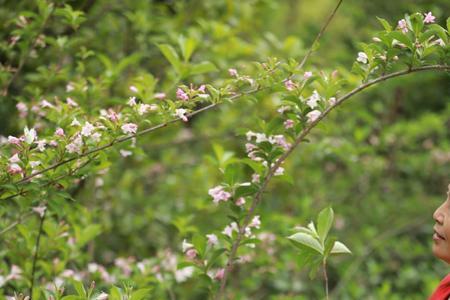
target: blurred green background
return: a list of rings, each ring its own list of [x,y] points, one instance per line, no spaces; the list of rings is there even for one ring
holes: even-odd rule
[[[334,112],[310,136],[311,143],[303,144],[288,160],[285,167],[294,180],[292,185],[279,181],[272,182],[258,210],[262,221],[261,231],[274,234],[276,240],[248,252],[253,260],[234,271],[228,286],[231,299],[319,299],[324,296],[320,279],[312,280],[297,265],[298,254],[285,238],[295,225],[305,225],[326,205],[331,204],[336,214],[335,235],[353,251],[353,255],[336,259],[329,264],[331,299],[425,299],[449,269],[431,254],[433,211],[444,200],[450,177],[450,79],[448,74],[420,73],[390,81],[357,96]],[[11,88],[10,95],[0,101],[0,134],[6,136],[20,132],[25,123],[17,118],[15,104],[19,101],[29,102],[50,90],[62,93],[68,81],[88,81],[94,88],[92,94],[76,100],[95,111],[126,99],[128,83],[135,78],[152,74],[158,81],[159,90],[169,92],[179,83],[219,83],[231,67],[251,74],[252,61],[263,61],[268,57],[301,59],[336,2],[328,0],[303,1],[289,0],[116,1],[66,1],[74,9],[84,11],[86,20],[78,29],[50,24],[44,33],[51,38],[49,46],[27,62],[20,77]],[[245,129],[257,131],[259,119],[268,120],[276,114],[277,98],[262,95],[257,102],[245,99],[196,116],[187,124],[177,124],[138,139],[144,150],[126,159],[117,157],[107,173],[83,177],[77,187],[70,190],[77,203],[68,203],[74,210],[63,213],[52,221],[56,227],[62,221],[81,227],[94,223],[100,225],[101,233],[79,252],[49,251],[46,257],[49,262],[57,257],[73,269],[81,270],[94,261],[113,268],[114,258],[132,256],[139,260],[155,257],[167,249],[180,252],[181,241],[194,232],[205,234],[222,229],[228,222],[220,208],[214,207],[206,191],[220,182],[222,177],[214,160],[213,145],[218,145],[240,157],[245,156]],[[381,28],[375,16],[383,17],[394,24],[407,13],[432,11],[440,24],[444,24],[450,10],[450,3],[444,0],[424,1],[365,1],[345,0],[320,43],[320,47],[307,64],[330,70],[349,70],[359,50],[358,43],[370,41],[376,31]],[[176,46],[180,34],[197,39],[198,45],[192,61],[212,61],[219,71],[187,78],[177,77],[155,43],[168,43]],[[12,19],[22,11],[36,9],[32,1],[0,1],[0,20]],[[202,299],[204,295],[193,279],[170,287],[177,299]],[[26,240],[17,232],[11,232],[5,239],[13,239],[18,247]],[[6,41],[10,36],[10,24],[2,22],[1,37]],[[17,264],[26,264],[28,255],[17,250]],[[3,210],[21,210],[20,205],[1,204]],[[16,60],[12,54],[7,54],[2,43],[2,60]],[[160,299],[167,297],[166,291],[160,291]],[[14,247],[2,240],[1,247]]]

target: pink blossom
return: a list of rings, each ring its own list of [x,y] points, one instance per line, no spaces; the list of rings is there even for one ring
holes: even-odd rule
[[[314,110],[310,112],[305,116],[308,118],[308,123],[310,123],[314,122],[318,119],[321,114],[321,112],[317,110]]]
[[[287,142],[285,137],[282,135],[274,135],[269,138],[269,142],[273,144],[275,144],[285,149],[286,150],[288,150],[291,145]]]
[[[52,108],[55,106],[49,102],[45,99],[43,99],[40,103],[41,107],[44,108]]]
[[[328,101],[331,106],[334,106],[336,103],[336,98],[335,97],[331,97]]]
[[[130,87],[129,85],[129,90],[135,93],[138,93],[138,90],[136,86],[132,85]]]
[[[103,292],[100,293],[102,294],[99,294],[96,298],[96,300],[107,300],[109,299],[109,295],[107,293]]]
[[[208,240],[207,242],[209,244],[207,245],[214,246],[218,244],[218,239],[216,235],[214,234],[207,234],[206,236]]]
[[[45,140],[40,140],[36,141],[37,147],[37,149],[41,152],[43,152],[45,149],[45,147],[47,143],[48,142],[44,139]]]
[[[218,281],[222,280],[224,276],[225,270],[224,268],[219,268],[221,269],[218,269],[214,277],[214,279]]]
[[[6,278],[7,281],[12,280],[16,280],[21,278],[22,276],[22,272],[21,268],[16,265],[12,265],[11,268],[9,275]]]
[[[232,195],[228,192],[224,191],[224,188],[221,186],[217,186],[213,188],[211,188],[208,192],[208,193],[212,198],[213,196],[213,201],[216,205],[217,204],[221,201],[228,201],[228,200],[231,196]]]
[[[107,117],[113,122],[117,122],[120,118],[120,117],[113,109],[109,108],[108,110]]]
[[[283,123],[285,128],[285,129],[289,129],[294,127],[295,123],[293,120],[289,119],[287,120]]]
[[[81,135],[82,135],[87,137],[91,135],[95,128],[91,123],[87,122],[84,123],[86,124],[82,127],[81,131]]]
[[[290,107],[288,106],[282,106],[278,108],[277,111],[278,113],[282,114],[286,111],[290,109]]]
[[[289,80],[291,79],[287,80],[284,82],[285,88],[289,91],[293,91],[296,87],[295,83],[291,80]]]
[[[256,145],[249,143],[247,143],[245,144],[246,150],[247,153],[252,151],[258,148],[257,147]]]
[[[248,227],[252,228],[250,227],[254,227],[258,229],[259,229],[261,224],[260,217],[258,214],[257,216],[253,217],[253,218],[249,225],[248,226]]]
[[[94,132],[91,136],[91,138],[93,141],[98,143],[99,141],[100,143],[101,137],[101,133],[99,132]]]
[[[81,125],[77,119],[75,117],[71,123],[71,126],[80,126]]]
[[[193,259],[197,256],[197,252],[196,250],[192,248],[193,249],[190,249],[186,251],[186,255],[189,259]]]
[[[158,93],[156,93],[154,94],[154,98],[161,100],[165,98],[166,96],[166,94],[162,92]]]
[[[31,167],[32,168],[34,169],[35,168],[41,164],[41,161],[30,161],[29,163]]]
[[[260,175],[256,173],[255,173],[253,174],[252,175],[252,183],[259,183],[260,181]]]
[[[41,218],[44,216],[46,210],[46,206],[40,206],[36,207],[33,207],[32,210],[38,214]]]
[[[136,97],[132,96],[134,97],[130,97],[127,103],[128,105],[132,107],[136,105]]]
[[[55,135],[62,137],[66,136],[65,135],[64,130],[61,128],[57,128],[55,132]]]
[[[433,16],[431,12],[427,12],[429,13],[424,14],[424,18],[425,17],[423,21],[425,24],[430,23],[434,23],[435,21],[435,16]]]
[[[122,124],[121,128],[124,134],[135,134],[137,132],[138,126],[136,124],[132,123],[127,123],[123,125]]]
[[[239,197],[235,202],[236,205],[239,206],[243,206],[246,202],[244,198],[245,197]]]
[[[176,116],[185,122],[189,121],[188,120],[187,116],[186,115],[187,111],[184,109],[176,109],[175,113],[175,117]]]
[[[232,235],[233,231],[239,232],[238,231],[238,227],[236,222],[232,222],[231,224],[226,226],[222,232],[222,234],[223,234],[232,238]]]
[[[206,86],[204,85],[202,85],[196,90],[202,93],[205,93]]]
[[[76,135],[72,142],[65,146],[66,150],[70,153],[76,153],[80,154],[82,153],[82,149],[83,143],[81,135],[77,134],[79,135]]]
[[[311,109],[313,109],[318,106],[318,101],[320,101],[320,96],[316,90],[314,90],[312,95],[309,98],[306,103]]]
[[[69,106],[73,107],[77,107],[78,105],[72,98],[68,97],[66,98],[66,102]]]
[[[274,176],[280,176],[284,174],[284,168],[282,167],[278,167],[276,171],[274,172]]]
[[[194,245],[186,241],[188,240],[184,239],[183,238],[182,245],[182,252],[184,253],[188,250],[195,247],[194,246]]]
[[[362,52],[358,52],[358,56],[356,60],[359,62],[364,63],[362,64],[366,64],[368,61],[368,57],[366,53]]]
[[[310,79],[308,78],[312,77],[312,72],[310,71],[306,71],[303,76],[305,80]]]
[[[23,170],[22,169],[18,164],[14,163],[9,165],[7,171],[9,172],[7,173],[13,174],[17,174],[22,173]]]
[[[141,115],[142,115],[148,112],[149,111],[153,111],[157,109],[157,106],[153,104],[154,105],[152,105],[141,103],[138,107],[138,114]]]
[[[127,157],[132,155],[132,151],[125,150],[121,149],[122,150],[119,150],[121,156],[123,157]]]
[[[54,140],[51,140],[49,143],[49,145],[54,147],[58,146],[58,142]]]
[[[68,83],[66,86],[66,92],[70,92],[74,90],[74,85],[73,87],[72,83]]]
[[[20,102],[16,104],[16,108],[17,108],[19,112],[19,116],[22,118],[25,118],[26,117],[28,112],[28,108],[25,103],[21,102]]]
[[[238,73],[236,69],[232,68],[229,68],[228,71],[230,76],[234,77],[238,77]]]
[[[11,144],[19,146],[21,144],[21,140],[19,138],[12,136],[8,136],[8,142]]]
[[[182,88],[178,88],[176,92],[176,95],[177,99],[184,101],[185,101],[189,100],[189,96],[188,95]]]
[[[12,163],[16,163],[21,162],[21,161],[17,153],[15,154],[11,157],[9,158],[9,162]]]
[[[402,19],[398,21],[398,27],[403,33],[407,33],[408,31],[407,23],[405,19]]]

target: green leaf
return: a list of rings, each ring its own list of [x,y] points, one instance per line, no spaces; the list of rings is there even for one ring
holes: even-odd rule
[[[181,62],[179,57],[178,54],[173,47],[167,44],[158,44],[157,46],[165,57],[170,63],[174,68],[177,73],[180,74],[181,72]]]
[[[191,66],[189,72],[190,75],[194,75],[217,71],[217,69],[215,65],[212,62],[206,61]]]
[[[130,300],[141,300],[143,299],[150,294],[151,290],[152,289],[146,288],[145,289],[141,289],[137,290],[131,294]]]
[[[334,217],[334,213],[332,208],[331,207],[327,207],[321,211],[318,216],[317,223],[317,231],[322,243],[324,242],[333,223]]]
[[[288,237],[288,239],[301,244],[314,250],[321,254],[323,254],[323,246],[319,243],[320,242],[310,235],[305,233],[300,232],[292,235]]]
[[[68,296],[64,296],[64,297],[60,299],[62,300],[82,300],[86,298],[74,295],[69,295]]]
[[[450,32],[450,16],[448,19],[447,17],[446,23],[447,27],[447,31]]]
[[[387,21],[384,19],[380,17],[376,17],[381,24],[387,32],[391,32],[392,30],[392,28],[388,21]]]
[[[191,56],[197,45],[197,40],[193,39],[195,38],[190,37],[186,39],[184,36],[180,36],[178,41],[181,51],[183,58],[185,62],[188,62]]]
[[[395,39],[404,44],[410,49],[412,50],[413,49],[413,45],[411,40],[409,39],[407,35],[406,35],[401,32],[397,31],[393,31],[389,33],[390,36]]]
[[[72,284],[78,295],[79,296],[84,297],[88,296],[87,295],[86,291],[82,282],[76,280],[72,280]]]
[[[446,43],[447,43],[448,38],[445,29],[440,26],[436,24],[433,24],[429,25],[429,27],[436,35]]]
[[[352,252],[342,243],[338,241],[336,241],[331,251],[331,254],[351,254]]]
[[[121,293],[118,287],[114,286],[112,286],[110,290],[109,296],[108,300],[122,300]]]
[[[89,225],[80,231],[78,232],[77,236],[76,243],[78,247],[82,247],[83,246],[94,238],[101,233],[101,226],[97,224],[89,224]]]

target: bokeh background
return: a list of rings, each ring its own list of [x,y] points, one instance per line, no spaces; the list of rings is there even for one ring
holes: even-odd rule
[[[301,145],[285,164],[286,172],[294,178],[292,183],[273,181],[258,211],[262,221],[261,231],[275,236],[269,245],[249,251],[251,262],[240,267],[230,276],[229,289],[231,299],[319,299],[323,297],[321,278],[310,280],[306,271],[297,267],[298,253],[286,239],[295,225],[306,225],[325,206],[332,205],[336,214],[334,234],[353,251],[353,255],[331,260],[329,269],[331,299],[424,299],[450,269],[431,254],[433,211],[445,198],[450,176],[450,75],[428,72],[399,78],[370,89],[337,109],[310,135],[310,143]],[[301,59],[336,2],[328,0],[211,0],[193,1],[88,0],[65,2],[75,9],[84,11],[86,19],[77,29],[50,23],[44,34],[54,38],[25,65],[21,76],[0,103],[0,135],[17,135],[26,123],[17,117],[16,101],[32,101],[47,90],[63,92],[67,82],[85,79],[94,87],[89,95],[80,96],[77,101],[93,110],[120,102],[127,98],[129,82],[138,77],[156,79],[159,90],[169,92],[179,83],[220,83],[230,68],[251,72],[251,63],[272,57]],[[256,99],[243,99],[196,116],[188,123],[177,124],[138,139],[144,149],[127,158],[118,157],[109,166],[109,171],[80,177],[79,184],[68,191],[76,201],[61,203],[61,214],[48,223],[58,233],[66,225],[80,231],[94,225],[92,238],[77,250],[51,249],[51,243],[43,243],[47,262],[41,261],[42,277],[55,276],[51,266],[56,258],[65,263],[63,267],[81,271],[93,261],[113,270],[117,257],[134,257],[136,261],[164,256],[166,250],[181,254],[181,241],[195,232],[205,234],[222,229],[228,223],[223,211],[213,205],[206,191],[222,181],[213,149],[222,148],[239,158],[245,156],[245,137],[242,133],[249,129],[257,131],[259,120],[268,120],[276,114],[277,97],[263,95]],[[375,16],[387,19],[394,25],[407,13],[432,11],[442,26],[450,13],[450,3],[444,0],[424,1],[367,1],[345,0],[307,65],[344,73],[351,69],[361,42],[368,42],[381,27]],[[218,71],[179,79],[156,45],[161,42],[176,45],[180,34],[198,40],[192,61],[212,61]],[[26,237],[21,230],[13,230],[0,240],[0,258],[7,262],[5,249],[16,251],[15,263],[23,266],[30,262]],[[205,299],[205,294],[194,279],[170,285],[171,293],[178,299]],[[34,1],[0,1],[0,20],[8,20],[26,10],[37,10]],[[10,211],[21,211],[21,204],[2,204],[1,210],[6,219]],[[0,39],[8,41],[12,24],[1,22]],[[166,290],[155,291],[155,299],[170,299]],[[36,228],[38,220],[29,220],[25,227]],[[142,283],[147,281],[136,276],[134,280]],[[15,59],[2,54],[1,60]]]

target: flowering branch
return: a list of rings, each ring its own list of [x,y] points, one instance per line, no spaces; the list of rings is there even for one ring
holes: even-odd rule
[[[293,151],[305,138],[314,127],[336,107],[348,99],[371,86],[386,80],[408,74],[417,72],[433,70],[440,71],[450,71],[450,65],[429,65],[405,70],[392,73],[379,77],[359,86],[346,94],[337,99],[335,104],[329,107],[316,119],[303,129],[292,144],[270,168],[261,186],[256,193],[252,200],[251,205],[244,220],[242,226],[239,227],[237,236],[232,245],[220,284],[220,288],[215,298],[217,300],[222,299],[224,294],[228,275],[232,268],[237,252],[239,245],[245,234],[245,232],[255,214],[256,208],[262,199],[262,195],[277,170]]]

